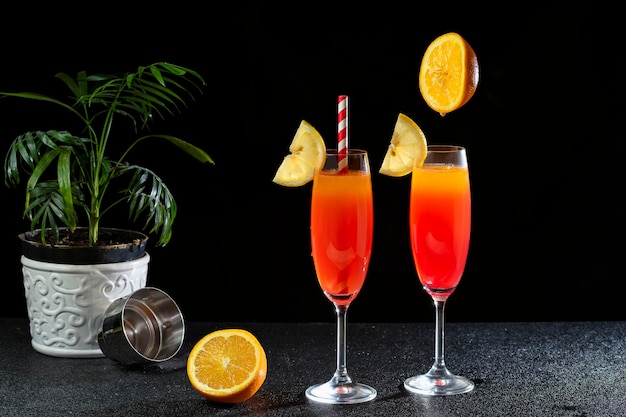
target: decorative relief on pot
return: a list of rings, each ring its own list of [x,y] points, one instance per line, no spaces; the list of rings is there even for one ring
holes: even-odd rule
[[[32,347],[37,351],[51,356],[66,357],[100,357],[104,356],[98,344],[97,337],[101,327],[105,311],[110,304],[117,299],[131,294],[146,285],[149,259],[147,252],[143,257],[136,260],[116,263],[84,265],[61,264],[35,261],[22,255],[22,267],[27,308],[30,321],[30,328]]]

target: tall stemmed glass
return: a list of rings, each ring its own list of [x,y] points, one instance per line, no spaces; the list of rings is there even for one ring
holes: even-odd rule
[[[369,265],[373,238],[373,203],[370,168],[367,151],[349,148],[347,155],[348,163],[348,172],[338,172],[338,160],[340,156],[336,150],[328,149],[326,155],[326,161],[322,169],[316,171],[313,181],[311,208],[311,233],[312,255],[319,284],[325,295],[335,307],[337,317],[336,370],[330,381],[309,387],[306,391],[306,397],[313,401],[332,404],[343,404],[360,403],[374,399],[378,393],[373,387],[354,382],[347,372],[346,357],[346,315],[351,302],[356,298],[363,285]]]
[[[470,182],[466,151],[464,147],[448,145],[429,145],[424,163],[420,166],[415,166],[412,172],[410,202],[410,237],[414,262],[423,289],[430,295],[434,302],[435,310],[435,340],[434,363],[427,373],[405,379],[404,386],[408,391],[431,396],[460,394],[470,392],[474,387],[474,383],[467,378],[454,375],[447,369],[444,359],[444,310],[448,298],[455,290],[460,281],[464,270],[469,247],[471,214]]]

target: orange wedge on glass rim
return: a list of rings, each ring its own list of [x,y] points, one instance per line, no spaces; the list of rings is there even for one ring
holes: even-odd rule
[[[259,389],[265,381],[267,372],[267,359],[265,351],[256,337],[247,330],[239,329],[222,329],[208,334],[196,343],[189,354],[187,362],[187,374],[190,382],[196,391],[209,400],[221,403],[240,403],[252,397]]]
[[[459,33],[451,32],[442,35],[433,40],[427,48],[423,56],[419,72],[418,81],[419,89],[423,98],[429,107],[444,116],[449,113],[462,107],[471,99],[477,88],[479,77],[479,69],[477,57],[474,51],[467,41]]]
[[[394,177],[402,177],[412,172],[413,167],[416,163],[420,165],[423,163],[426,157],[427,147],[426,137],[420,127],[409,117],[399,112],[394,129],[391,140],[379,171],[381,174]]]

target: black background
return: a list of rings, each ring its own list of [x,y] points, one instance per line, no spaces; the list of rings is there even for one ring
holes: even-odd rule
[[[151,261],[148,283],[171,294],[189,320],[222,321],[333,321],[335,312],[318,287],[310,254],[308,219],[311,185],[286,189],[271,182],[301,120],[307,120],[319,130],[329,147],[336,143],[336,96],[350,95],[350,146],[368,149],[372,166],[375,203],[375,239],[372,261],[364,288],[350,309],[350,321],[433,321],[432,303],[419,286],[410,253],[407,224],[410,177],[392,178],[377,174],[399,112],[405,113],[420,125],[430,143],[452,143],[467,146],[473,193],[472,241],[464,278],[447,306],[448,321],[626,320],[620,289],[624,276],[621,259],[624,246],[623,173],[624,131],[621,125],[624,95],[623,40],[618,11],[596,2],[560,5],[547,2],[489,8],[472,4],[416,4],[409,8],[390,2],[375,7],[227,5],[214,9],[183,4],[123,6],[110,4],[66,10],[20,9],[4,12],[1,39],[0,91],[58,92],[62,84],[53,77],[57,71],[124,72],[161,60],[195,68],[209,81],[205,94],[180,117],[156,124],[154,131],[179,135],[204,148],[217,163],[203,165],[163,143],[145,144],[132,160],[155,170],[171,188],[180,208],[172,241],[165,248],[150,247]],[[459,32],[477,52],[480,68],[479,90],[468,104],[443,118],[425,105],[417,87],[417,74],[423,51],[436,36],[451,31]],[[26,317],[17,236],[28,224],[20,219],[24,190],[0,190],[3,246],[2,272],[4,303],[0,304],[0,316]],[[44,105],[0,99],[0,140],[7,148],[15,136],[31,129],[68,129],[67,116]],[[105,219],[103,226],[126,226],[124,217]]]

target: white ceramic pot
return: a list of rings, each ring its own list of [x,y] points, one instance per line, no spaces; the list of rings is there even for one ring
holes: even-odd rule
[[[141,257],[134,260],[114,263],[81,265],[52,263],[37,261],[22,255],[21,259],[32,346],[36,351],[50,356],[76,358],[99,357],[105,356],[99,346],[97,338],[102,325],[105,311],[110,304],[117,299],[129,295],[137,290],[146,286],[150,255],[146,253]]]

